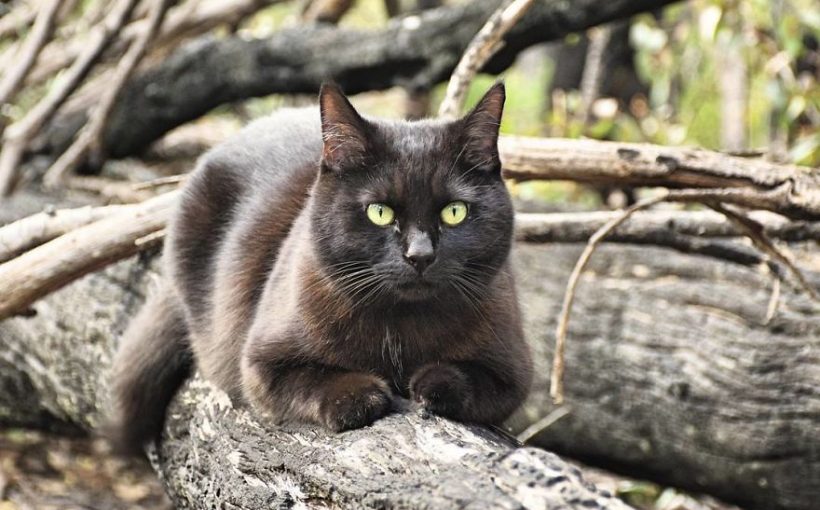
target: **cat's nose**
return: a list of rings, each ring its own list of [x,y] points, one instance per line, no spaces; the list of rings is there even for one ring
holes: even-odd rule
[[[432,242],[428,234],[417,229],[413,228],[409,233],[407,240],[407,247],[404,256],[407,261],[420,273],[421,273],[435,261],[435,253]]]

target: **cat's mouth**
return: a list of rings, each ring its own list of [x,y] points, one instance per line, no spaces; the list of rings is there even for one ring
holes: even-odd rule
[[[434,296],[437,292],[438,286],[432,282],[419,277],[398,282],[395,287],[395,291],[399,298],[406,300],[413,301],[428,299]]]

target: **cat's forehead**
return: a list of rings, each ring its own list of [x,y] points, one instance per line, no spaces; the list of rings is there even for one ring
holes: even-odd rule
[[[389,157],[399,158],[416,159],[420,157],[435,156],[443,157],[450,150],[455,142],[452,124],[445,121],[432,119],[425,120],[382,123],[379,128],[385,150],[389,153]]]

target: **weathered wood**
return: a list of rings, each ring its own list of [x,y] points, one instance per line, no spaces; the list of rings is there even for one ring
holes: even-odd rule
[[[305,426],[285,428],[260,425],[247,409],[234,408],[227,396],[196,377],[178,395],[170,410],[164,438],[151,459],[178,508],[277,508],[281,507],[430,508],[531,508],[554,509],[572,507],[626,509],[626,505],[584,481],[579,470],[554,455],[535,448],[518,448],[501,436],[478,427],[465,426],[408,411],[385,418],[372,427],[336,435]],[[31,423],[34,419],[20,412],[24,407],[91,430],[103,423],[109,365],[116,340],[144,298],[143,293],[155,276],[156,260],[145,257],[120,263],[56,292],[37,304],[38,317],[10,319],[0,324],[0,362],[0,381],[25,375],[28,394],[0,392],[0,423]]]
[[[591,273],[582,278],[567,347],[566,397],[571,412],[535,438],[536,443],[587,461],[720,496],[755,509],[812,509],[820,496],[820,438],[816,432],[820,426],[820,316],[805,298],[787,293],[773,322],[763,325],[769,296],[770,278],[749,268],[653,248],[604,245],[591,261]],[[416,508],[427,494],[445,506],[456,506],[453,498],[465,497],[464,484],[482,496],[497,489],[487,483],[487,472],[495,468],[497,483],[525,498],[528,488],[508,476],[523,476],[533,463],[553,464],[543,454],[530,451],[498,456],[481,465],[472,453],[451,464],[435,456],[429,464],[414,456],[408,479],[397,476],[414,449],[425,452],[458,452],[458,438],[476,432],[403,414],[380,423],[373,429],[334,438],[306,428],[275,432],[259,427],[244,411],[232,410],[218,393],[196,380],[177,399],[156,461],[179,506],[227,502],[252,508],[267,494],[274,503],[288,497],[279,488],[289,486],[292,500],[339,505],[362,498],[368,506],[405,503]],[[152,277],[145,258],[121,263],[79,281],[35,304],[38,317],[10,319],[0,323],[0,352],[15,362],[0,366],[2,373],[24,370],[29,374],[31,407],[85,427],[99,426],[111,346],[141,301],[146,283]],[[547,391],[553,332],[566,279],[582,247],[575,245],[521,245],[514,254],[527,330],[538,366],[533,395],[511,424],[520,429],[553,410]],[[0,393],[0,416],[6,417],[23,402]],[[379,466],[364,476],[355,477],[360,464]],[[427,490],[441,479],[446,495]],[[483,452],[485,446],[467,445],[469,452]],[[524,455],[517,468],[508,460]],[[340,491],[329,489],[338,477]]]
[[[317,93],[323,80],[335,80],[349,94],[398,86],[414,90],[427,89],[448,78],[469,42],[499,4],[500,0],[474,0],[427,10],[421,14],[392,20],[385,29],[365,31],[318,25],[282,29],[266,39],[247,39],[241,36],[202,39],[180,48],[161,63],[134,77],[125,88],[113,112],[103,149],[113,158],[136,154],[171,129],[200,116],[220,105],[244,99],[272,94]],[[561,38],[572,32],[661,7],[676,0],[575,0],[571,2],[537,2],[528,13],[505,37],[505,47],[490,60],[484,71],[499,72],[512,64],[518,51],[537,43]],[[63,151],[86,118],[86,111],[68,113],[55,121],[43,137],[41,150],[54,153]]]
[[[584,140],[517,137],[503,137],[499,144],[506,177],[519,181],[538,179],[567,180],[596,184],[654,186],[673,188],[722,188],[748,191],[750,196],[733,199],[735,204],[741,198],[748,207],[773,210],[796,219],[820,220],[820,170],[806,167],[777,164],[760,159],[742,158],[706,150],[641,144]],[[753,197],[753,192],[768,193],[763,197]]]
[[[111,205],[98,207],[88,206],[71,209],[59,209],[49,208],[44,211],[0,227],[0,263],[5,262],[33,248],[75,229],[126,210],[129,206]]]
[[[0,286],[3,290],[0,296],[0,319],[11,315],[25,312],[31,303],[79,277],[114,261],[120,260],[141,250],[141,239],[145,239],[164,228],[177,201],[177,192],[170,192],[128,207],[103,220],[86,225],[0,265]]]
[[[637,212],[607,238],[608,243],[614,241],[649,244],[666,233],[672,233],[703,238],[730,238],[744,235],[725,216],[711,211],[652,210]],[[588,212],[546,213],[517,213],[516,218],[516,239],[528,242],[584,242],[608,221],[621,215],[620,211],[592,211]],[[820,241],[820,222],[791,221],[778,215],[764,211],[751,212],[750,217],[763,226],[763,232],[770,238],[793,242],[811,240]]]

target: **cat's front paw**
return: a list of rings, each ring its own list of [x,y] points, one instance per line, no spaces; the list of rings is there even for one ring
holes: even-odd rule
[[[435,414],[460,420],[469,398],[469,381],[466,375],[456,366],[449,364],[430,364],[422,367],[411,377],[410,388],[411,397],[425,409]]]
[[[323,400],[320,410],[321,416],[325,426],[336,432],[363,427],[388,414],[391,406],[391,393],[387,384],[379,378],[369,374],[359,373],[350,373],[339,377],[334,383]]]

